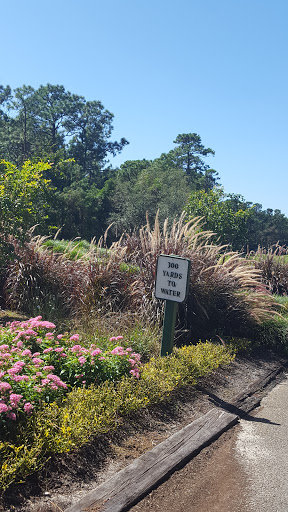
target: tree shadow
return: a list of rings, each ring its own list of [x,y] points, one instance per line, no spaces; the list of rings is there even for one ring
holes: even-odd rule
[[[247,411],[238,406],[225,401],[216,395],[209,391],[204,388],[200,390],[209,396],[209,401],[214,405],[234,414],[247,421],[257,422],[271,424],[271,425],[280,426],[281,424],[273,422],[266,418],[261,418],[253,416],[249,414],[250,410],[251,410],[260,404],[261,398],[253,400],[253,405],[249,407],[249,410]],[[248,400],[251,397],[247,397]]]

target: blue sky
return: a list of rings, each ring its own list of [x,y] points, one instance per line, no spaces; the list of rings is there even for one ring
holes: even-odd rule
[[[37,0],[10,0],[1,4],[0,84],[15,88],[26,84],[36,88],[47,83],[60,84],[73,93],[83,95],[88,100],[99,100],[115,115],[113,139],[127,138],[130,143],[111,163],[119,165],[129,159],[153,159],[173,148],[173,141],[179,133],[197,132],[201,137],[203,144],[215,150],[215,157],[207,158],[207,163],[218,171],[225,191],[242,194],[248,201],[261,203],[264,208],[279,209],[288,216],[287,187],[288,183],[286,149],[288,137],[287,118],[288,90],[287,86],[288,8],[287,0],[154,0],[51,0],[44,2]]]

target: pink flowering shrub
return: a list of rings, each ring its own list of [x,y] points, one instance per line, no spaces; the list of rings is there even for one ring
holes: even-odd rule
[[[0,423],[8,419],[15,420],[24,415],[31,414],[33,410],[39,408],[43,402],[48,403],[62,398],[65,393],[76,386],[88,385],[92,383],[98,384],[106,380],[117,381],[126,375],[139,379],[141,363],[139,354],[133,352],[131,348],[125,349],[119,345],[111,350],[103,351],[93,343],[87,348],[79,343],[79,335],[55,334],[56,326],[39,316],[23,322],[16,321],[8,324],[4,327],[0,327]],[[122,336],[110,338],[111,343],[120,341]]]

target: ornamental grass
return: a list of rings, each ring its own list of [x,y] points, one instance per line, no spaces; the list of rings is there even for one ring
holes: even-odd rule
[[[279,295],[287,295],[288,291],[288,273],[287,252],[287,248],[278,245],[274,245],[266,250],[260,247],[259,247],[255,253],[251,252],[247,257],[252,260],[255,266],[255,268],[261,271],[261,277],[262,281],[267,287],[271,293]]]
[[[276,302],[263,283],[260,270],[256,269],[246,260],[237,253],[227,251],[227,247],[212,243],[211,238],[214,233],[201,230],[201,219],[197,218],[186,223],[184,212],[179,220],[174,220],[170,229],[166,221],[161,231],[157,215],[152,229],[149,223],[140,230],[139,234],[126,236],[118,243],[126,248],[125,259],[128,263],[138,266],[140,270],[133,284],[135,303],[138,299],[138,309],[148,318],[161,322],[163,317],[163,303],[154,298],[154,288],[157,258],[159,254],[174,254],[191,260],[190,282],[188,298],[185,304],[179,306],[176,334],[180,343],[210,339],[220,336],[241,336],[248,337],[252,329],[266,319],[275,316]]]
[[[212,243],[213,233],[202,230],[201,219],[197,218],[186,222],[184,212],[169,228],[168,219],[161,228],[157,215],[152,228],[149,222],[137,233],[125,234],[108,249],[105,245],[105,237],[97,243],[93,241],[88,252],[76,259],[70,259],[67,244],[64,254],[56,253],[44,245],[44,240],[36,236],[23,246],[14,241],[15,259],[8,265],[5,289],[6,302],[8,306],[31,315],[44,315],[47,319],[58,318],[74,319],[86,325],[95,323],[99,318],[112,318],[113,314],[125,324],[125,317],[134,315],[136,322],[161,326],[163,319],[163,302],[156,299],[154,293],[157,258],[159,254],[173,254],[191,260],[189,295],[186,303],[179,306],[176,329],[178,344],[187,343],[227,336],[248,337],[252,330],[267,317],[275,315],[275,302],[262,278],[262,272],[237,253],[227,252],[227,247]]]

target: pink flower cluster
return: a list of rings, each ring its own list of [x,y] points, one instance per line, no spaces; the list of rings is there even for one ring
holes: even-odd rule
[[[95,364],[95,357],[99,361],[103,361],[107,360],[111,356],[130,356],[128,362],[130,363],[131,369],[129,373],[136,378],[140,378],[140,372],[139,368],[140,362],[140,355],[133,352],[131,348],[124,349],[122,346],[117,346],[109,352],[103,353],[99,347],[95,348],[92,344],[89,349],[87,349],[79,344],[77,344],[67,350],[77,356],[80,366],[82,366],[86,363],[89,356],[91,357],[91,364]],[[118,341],[124,338],[122,336],[115,337],[111,337],[109,341]],[[70,340],[73,338],[71,336]]]
[[[133,352],[131,348],[126,349],[118,345],[114,349],[103,351],[93,344],[87,349],[79,343],[79,333],[70,336],[62,334],[56,335],[54,331],[56,327],[52,322],[43,321],[41,315],[24,322],[13,322],[0,329],[0,417],[15,420],[20,413],[29,414],[48,397],[50,401],[62,396],[68,390],[68,386],[83,385],[95,382],[101,382],[106,379],[116,379],[128,372],[135,378],[139,378],[141,362],[139,354]],[[124,336],[111,337],[109,342],[119,342]],[[59,376],[63,375],[63,381]]]
[[[16,321],[9,324],[4,328],[0,328],[0,339],[6,340],[10,343],[3,343],[0,347],[0,414],[11,420],[16,420],[17,414],[21,411],[30,415],[37,403],[41,401],[40,394],[52,392],[57,392],[61,388],[66,389],[67,385],[56,375],[51,374],[55,367],[49,365],[45,365],[45,360],[41,357],[41,352],[32,350],[31,343],[34,339],[36,345],[42,344],[42,338],[39,338],[39,331],[54,329],[55,325],[51,322],[43,321],[42,317],[38,316],[25,322],[20,322]]]

